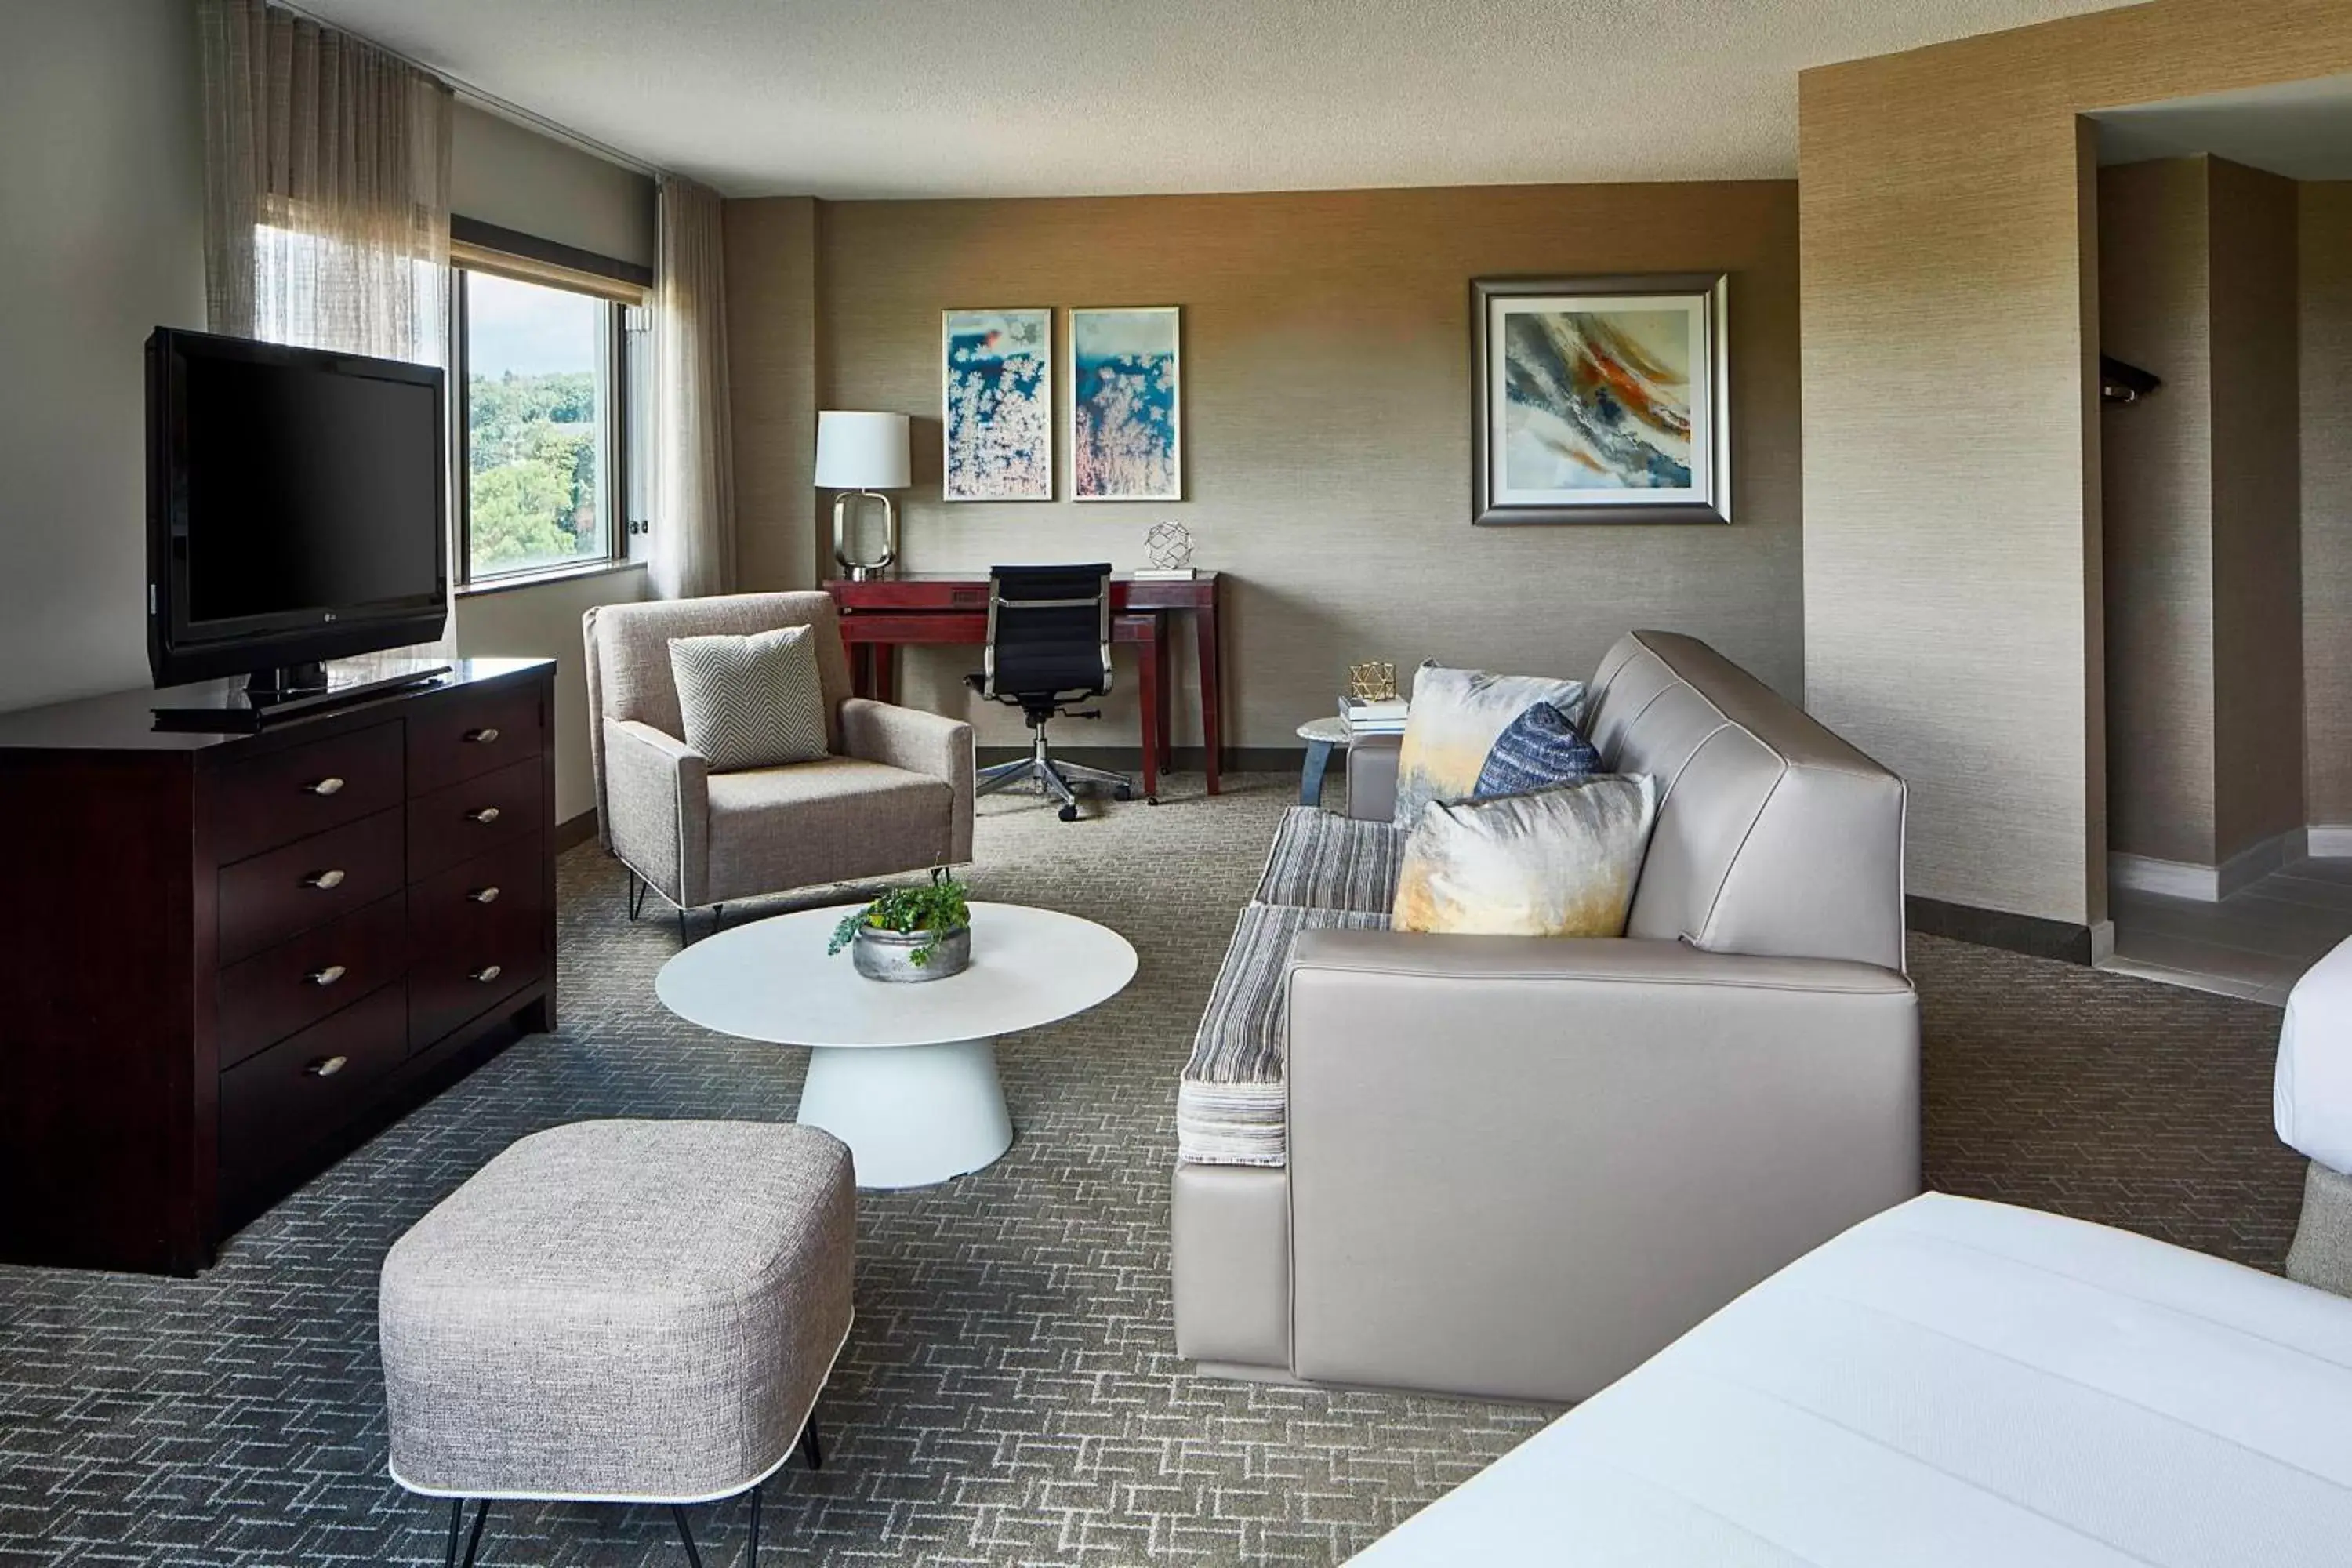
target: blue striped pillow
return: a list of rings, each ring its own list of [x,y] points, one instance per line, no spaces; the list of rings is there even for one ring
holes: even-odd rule
[[[1539,701],[1528,708],[1498,735],[1486,760],[1473,792],[1474,800],[1517,795],[1579,782],[1605,771],[1596,748],[1565,712],[1552,703]]]

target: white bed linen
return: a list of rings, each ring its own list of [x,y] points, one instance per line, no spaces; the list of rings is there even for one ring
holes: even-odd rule
[[[1520,1564],[1640,1564],[1646,1568],[2008,1568],[2011,1565],[2294,1568],[2352,1564],[2352,1301],[2127,1233],[2004,1205],[1929,1194],[1864,1223],[1789,1266],[1353,1560],[1363,1568]]]
[[[2352,1173],[2352,940],[2335,947],[2291,989],[2283,1024],[2274,1081],[2274,1123],[2281,1140],[2310,1159],[2338,1172]]]

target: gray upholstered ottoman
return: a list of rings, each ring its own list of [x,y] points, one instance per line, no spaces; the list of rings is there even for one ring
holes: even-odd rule
[[[452,1500],[448,1555],[454,1563],[464,1499],[480,1499],[466,1555],[472,1562],[491,1498],[668,1504],[693,1555],[684,1505],[752,1491],[751,1550],[757,1554],[759,1488],[802,1440],[814,1467],[814,1404],[851,1325],[855,1198],[849,1152],[831,1135],[799,1124],[602,1120],[528,1135],[499,1154],[394,1245],[382,1269],[380,1322],[393,1478],[413,1491]]]

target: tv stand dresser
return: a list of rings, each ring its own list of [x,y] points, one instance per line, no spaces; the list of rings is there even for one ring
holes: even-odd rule
[[[221,1241],[383,1124],[525,1034],[554,1027],[552,661],[475,659],[436,682],[240,735],[157,731],[150,710],[168,694],[137,690],[0,716],[0,1260],[181,1273],[205,1268]]]

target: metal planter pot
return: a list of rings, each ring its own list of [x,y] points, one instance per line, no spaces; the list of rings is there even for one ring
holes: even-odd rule
[[[856,972],[868,978],[887,983],[919,983],[946,978],[964,971],[971,960],[971,928],[967,926],[954,931],[940,934],[923,963],[915,963],[914,953],[933,942],[934,933],[927,931],[901,933],[873,927],[860,927],[851,942],[850,952]]]

